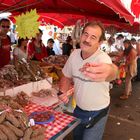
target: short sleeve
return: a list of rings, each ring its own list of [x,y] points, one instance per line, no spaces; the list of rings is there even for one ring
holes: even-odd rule
[[[63,69],[62,70],[63,73],[66,77],[71,78],[72,76],[72,70],[71,59],[69,58],[66,63]]]
[[[69,57],[63,69],[62,70],[63,73],[66,77],[71,78],[72,78],[72,71],[73,73],[72,68],[73,64],[75,64],[74,60],[75,58],[75,54],[76,54],[74,50]]]

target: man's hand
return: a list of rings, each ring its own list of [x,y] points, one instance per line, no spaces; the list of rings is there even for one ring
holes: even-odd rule
[[[66,93],[61,93],[63,94],[59,95],[59,98],[62,102],[67,103],[68,103],[69,99]]]
[[[60,91],[60,96],[58,92],[58,95],[60,100],[65,103],[68,103],[70,95],[71,97],[74,92],[74,88],[73,87],[65,93]]]
[[[116,79],[118,70],[117,66],[113,64],[101,63],[86,63],[80,70],[83,74],[93,80],[98,82],[99,81],[111,81],[115,79]]]

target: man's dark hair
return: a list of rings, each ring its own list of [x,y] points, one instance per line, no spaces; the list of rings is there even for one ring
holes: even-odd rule
[[[103,41],[106,40],[105,35],[105,29],[103,25],[100,21],[90,21],[92,22],[88,22],[84,27],[82,31],[82,34],[84,32],[85,28],[90,27],[88,26],[93,27],[97,26],[100,27],[100,28],[102,32],[101,37],[100,35],[99,41]]]
[[[115,38],[114,38],[111,36],[108,40],[109,45],[113,45],[111,44],[115,43]]]
[[[18,47],[21,47],[21,45],[24,40],[28,40],[28,38],[24,39],[23,38],[19,38],[18,41]]]
[[[131,44],[131,41],[127,39],[123,41],[123,43],[127,43],[128,44],[128,48],[125,48],[124,53],[124,55],[128,56],[127,55],[129,54],[133,47]]]
[[[10,24],[10,20],[7,18],[4,18],[0,19],[0,26],[2,22],[9,22]]]
[[[123,43],[127,43],[127,44],[131,45],[131,41],[127,39],[123,41]]]
[[[119,35],[115,38],[118,39],[123,39],[125,37],[121,34],[117,34]]]
[[[50,43],[48,42],[53,43],[54,43],[54,41],[51,37],[50,39],[48,39],[47,43]]]
[[[72,40],[71,36],[68,36],[66,40],[67,43],[70,43]]]
[[[131,38],[131,42],[136,42],[136,39],[135,38]]]

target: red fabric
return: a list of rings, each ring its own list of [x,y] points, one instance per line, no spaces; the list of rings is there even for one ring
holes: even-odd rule
[[[28,54],[30,59],[30,56],[34,56],[34,58],[35,58],[39,61],[40,61],[44,58],[48,56],[46,49],[46,48],[42,43],[41,49],[41,53],[37,53],[35,50],[34,41],[33,41],[29,43],[28,46]]]
[[[113,2],[108,0],[97,0],[100,2],[104,3],[106,6],[112,8],[110,9],[114,9],[112,10],[116,12],[114,13],[120,14],[118,15],[122,18],[123,17],[132,24],[134,23],[134,18],[130,12],[126,9],[125,8],[122,4],[120,0],[113,0]]]
[[[117,20],[112,20],[111,18],[107,18],[107,19],[104,17],[105,18],[98,16],[99,17],[87,15],[86,16],[84,15],[72,14],[66,13],[68,14],[64,13],[39,13],[40,17],[39,17],[38,21],[40,21],[41,25],[51,24],[54,25],[52,24],[59,26],[57,27],[63,28],[66,24],[67,26],[74,25],[75,25],[76,21],[80,19],[82,24],[87,21],[96,20],[103,22],[105,26],[108,26],[113,25],[113,26],[118,28],[118,29],[122,28],[126,26],[128,26],[128,24],[121,22]]]
[[[37,128],[41,128],[42,126],[46,128],[44,135],[45,133],[45,140],[55,139],[56,138],[51,138],[56,135],[69,125],[71,123],[76,119],[72,116],[65,114],[64,113],[55,111],[45,106],[43,106],[31,103],[32,104],[27,105],[24,109],[27,114],[28,115],[29,115],[33,112],[41,111],[45,112],[43,111],[50,111],[54,114],[55,118],[55,120],[54,121],[49,123],[49,124],[40,125],[36,125]]]
[[[81,15],[66,14],[62,13],[61,14],[59,13],[39,13],[40,17],[39,17],[38,21],[40,21],[41,25],[45,25],[48,24],[52,25],[56,25],[61,28],[63,28],[66,24],[67,26],[74,25],[78,19],[85,19],[85,16]]]
[[[86,20],[87,18],[87,16],[91,16],[91,17],[104,19],[112,21],[126,22],[122,19],[120,20],[118,15],[114,12],[118,12],[118,11],[113,12],[112,8],[111,10],[109,5],[108,7],[102,4],[101,4],[96,0],[67,0],[65,1],[61,0],[57,0],[53,1],[47,0],[40,1],[36,0],[25,0],[27,1],[15,0],[13,1],[8,3],[8,1],[7,0],[7,4],[5,0],[2,1],[4,2],[0,4],[0,10],[4,10],[9,9],[7,10],[13,13],[18,13],[24,12],[31,9],[35,9],[36,8],[38,13],[50,13],[65,14],[80,15],[85,17]],[[111,2],[113,7],[117,2],[115,2],[119,0],[115,0],[112,2],[113,1],[109,1],[110,4]],[[124,13],[122,13],[122,15],[126,13],[125,12],[129,13],[127,11],[123,10]],[[68,16],[67,15],[66,19],[69,19],[70,22],[69,16]],[[63,19],[63,16],[60,17]],[[6,3],[5,5],[3,4]],[[56,17],[51,17],[54,18]]]
[[[121,29],[127,29],[132,27],[125,21],[129,21],[132,25],[134,22],[134,17],[124,6],[121,2],[121,0],[112,0],[114,1],[106,0],[64,0],[51,0],[53,1],[47,0],[40,1],[36,0],[28,0],[24,1],[20,0],[9,1],[7,0],[3,0],[0,4],[0,8],[1,12],[2,10],[11,12],[15,15],[20,14],[23,12],[28,11],[31,9],[37,9],[37,12],[42,14],[40,18],[39,17],[39,21],[41,21],[41,24],[45,24],[42,22],[45,21],[47,25],[48,24],[53,24],[62,27],[65,25],[74,25],[77,20],[80,19],[85,23],[86,21],[93,20],[98,20],[102,21],[105,25],[112,25]],[[140,0],[132,0],[131,6],[132,8],[132,12],[137,16],[138,16],[140,12],[139,3]],[[133,31],[133,32],[137,31],[138,28]]]
[[[10,60],[10,41],[8,37],[4,39],[0,39],[1,43],[0,50],[0,68],[1,68],[6,65],[9,64]]]
[[[137,18],[139,18],[140,14],[140,0],[132,0],[131,7],[131,9],[133,13],[136,17]]]

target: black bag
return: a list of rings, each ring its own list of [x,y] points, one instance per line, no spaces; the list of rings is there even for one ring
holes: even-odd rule
[[[86,129],[88,129],[92,127],[102,118],[107,115],[109,109],[109,105],[108,107],[104,109],[96,116],[91,119],[85,126]]]

